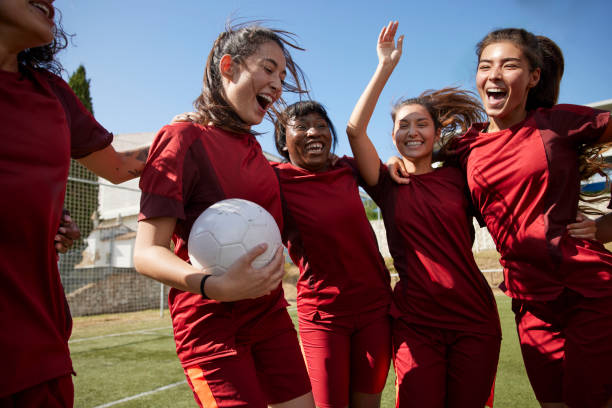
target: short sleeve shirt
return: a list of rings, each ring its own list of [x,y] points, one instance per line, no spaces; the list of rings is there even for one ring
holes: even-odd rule
[[[163,127],[154,139],[140,182],[142,193],[139,220],[161,217],[172,217],[177,219],[173,237],[176,255],[188,262],[187,242],[194,220],[210,205],[227,198],[241,198],[257,203],[267,210],[275,219],[281,230],[283,224],[279,186],[274,172],[262,153],[260,145],[251,134],[237,134],[214,127],[188,123],[178,123]],[[234,302],[220,302],[204,299],[198,295],[172,288],[169,295],[169,304],[172,317],[177,351],[180,361],[185,367],[216,358],[235,354],[240,330],[255,324],[259,318],[287,305],[280,285],[272,294],[257,299]]]
[[[0,347],[3,356],[0,371],[0,397],[11,394],[39,383],[71,373],[72,369],[67,342],[71,329],[71,320],[57,268],[57,257],[53,242],[59,226],[71,156],[79,158],[110,145],[113,136],[97,123],[62,79],[44,70],[25,70],[17,73],[0,71],[0,108],[2,144],[0,151],[0,198],[3,215],[0,225],[0,273],[2,277],[0,288]]]
[[[283,236],[292,259],[301,271],[297,286],[298,313],[305,318],[352,315],[389,306],[391,301],[390,277],[379,251],[375,235],[366,216],[359,192],[358,179],[354,169],[348,164],[348,158],[343,157],[329,170],[321,172],[311,172],[287,163],[275,165],[280,182],[285,216]]]
[[[500,254],[505,277],[504,288],[509,296],[527,300],[550,300],[556,298],[566,287],[588,297],[612,296],[612,255],[599,242],[571,237],[566,230],[567,224],[575,222],[580,192],[580,176],[578,170],[578,147],[583,144],[593,144],[601,137],[609,121],[610,113],[576,105],[558,105],[549,109],[540,109],[530,112],[524,121],[510,128],[498,132],[482,133],[486,124],[477,124],[458,140],[457,150],[466,173],[473,202],[485,221]]]
[[[471,248],[473,240],[470,206],[467,194],[465,179],[461,171],[453,167],[442,167],[425,174],[410,176],[410,183],[400,185],[393,182],[385,166],[381,165],[379,181],[376,186],[365,188],[381,209],[387,234],[387,239],[394,264],[400,278],[394,289],[392,313],[406,322],[448,329],[498,335],[500,330],[495,300],[489,285],[475,263]]]

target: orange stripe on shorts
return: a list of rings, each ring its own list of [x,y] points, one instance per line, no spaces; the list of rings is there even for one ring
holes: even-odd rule
[[[202,405],[207,408],[218,408],[218,406],[209,385],[205,379],[203,373],[202,369],[199,367],[191,367],[186,370],[194,391],[198,397]]]

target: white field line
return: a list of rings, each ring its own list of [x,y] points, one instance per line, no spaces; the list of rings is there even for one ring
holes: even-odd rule
[[[154,331],[165,329],[171,329],[173,326],[163,326],[165,327],[160,327],[135,331],[127,332],[116,333],[98,336],[69,340],[69,344],[78,343],[80,342],[93,340],[111,337],[115,337],[119,336],[137,334],[150,334]]]
[[[497,269],[487,269],[479,270],[483,273],[501,272],[504,270],[500,268],[495,268]],[[397,273],[393,273],[389,275],[393,277],[398,277],[398,275]]]
[[[153,390],[141,393],[128,397],[122,399],[99,405],[93,408],[106,408],[146,396],[162,391],[181,385],[187,382],[185,379],[181,381],[157,388]]]

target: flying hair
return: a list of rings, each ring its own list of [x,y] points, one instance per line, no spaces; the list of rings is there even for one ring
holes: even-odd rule
[[[287,31],[264,27],[260,22],[247,22],[233,25],[228,22],[224,31],[217,37],[207,58],[203,81],[202,92],[194,103],[195,110],[200,114],[202,124],[211,124],[239,133],[252,132],[227,101],[222,82],[222,76],[219,70],[219,63],[222,57],[227,54],[231,56],[233,61],[239,64],[243,63],[245,59],[254,54],[263,43],[274,42],[280,47],[286,60],[286,67],[288,74],[282,86],[283,92],[288,92],[301,94],[308,92],[304,73],[291,56],[289,49],[304,51],[295,41],[295,34]],[[286,105],[281,97],[268,112],[269,119],[273,121],[278,112]]]
[[[434,123],[435,130],[440,130],[440,139],[435,156],[436,161],[442,160],[447,161],[453,158],[454,153],[452,149],[453,141],[468,130],[473,123],[485,121],[486,116],[479,100],[472,92],[455,87],[448,87],[438,90],[426,90],[417,97],[404,99],[394,104],[391,113],[391,117],[394,123],[396,115],[400,108],[407,105],[419,105],[424,107],[429,113]]]

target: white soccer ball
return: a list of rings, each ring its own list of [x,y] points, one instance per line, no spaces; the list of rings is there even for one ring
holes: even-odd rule
[[[218,202],[206,209],[194,222],[188,240],[188,253],[192,265],[200,269],[206,270],[213,274],[223,274],[238,258],[257,245],[266,242],[268,246],[265,252],[257,257],[252,263],[253,268],[260,268],[268,264],[272,259],[278,247],[282,245],[280,232],[275,220],[271,214],[262,207],[255,203],[244,199],[227,199]]]

